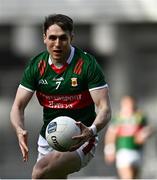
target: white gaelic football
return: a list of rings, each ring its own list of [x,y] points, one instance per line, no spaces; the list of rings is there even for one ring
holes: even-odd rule
[[[80,134],[81,132],[80,128],[75,124],[76,122],[75,120],[69,117],[65,116],[59,116],[51,121],[47,126],[45,135],[47,140],[48,144],[56,150],[59,151],[64,152],[68,151],[71,146],[76,144],[79,141],[72,139],[72,137]]]

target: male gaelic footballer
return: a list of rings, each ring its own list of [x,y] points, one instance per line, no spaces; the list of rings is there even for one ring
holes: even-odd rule
[[[47,50],[32,58],[25,70],[19,86],[16,95],[10,114],[12,124],[16,132],[24,162],[28,160],[28,151],[27,139],[28,133],[24,126],[24,110],[35,92],[41,106],[43,106],[43,124],[38,141],[38,158],[32,172],[32,179],[48,178],[57,179],[67,178],[68,174],[78,171],[87,165],[89,161],[95,156],[95,150],[98,140],[97,133],[104,128],[110,119],[111,114],[109,98],[109,92],[108,87],[101,69],[93,56],[72,45],[71,43],[73,38],[73,20],[68,16],[60,14],[53,14],[46,17],[43,27],[44,33],[43,37]],[[45,138],[45,132],[47,125],[50,121],[59,116],[68,116],[78,121],[77,124],[81,130],[81,134],[74,138],[79,140],[79,143],[71,148],[69,152],[60,152],[55,150],[49,146]],[[95,104],[99,110],[97,115],[95,111]]]

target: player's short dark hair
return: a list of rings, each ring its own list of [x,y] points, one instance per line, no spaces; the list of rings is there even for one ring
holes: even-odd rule
[[[52,15],[47,15],[49,16],[45,17],[44,25],[43,23],[43,30],[45,35],[47,30],[51,25],[56,24],[62,28],[62,30],[67,31],[71,32],[70,33],[70,35],[73,31],[73,20],[69,17],[65,15],[61,14],[50,14]]]

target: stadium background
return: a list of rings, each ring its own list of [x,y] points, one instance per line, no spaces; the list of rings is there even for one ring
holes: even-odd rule
[[[79,46],[85,50],[88,50],[96,56],[104,71],[110,88],[110,94],[112,109],[113,113],[117,111],[120,98],[125,94],[133,94],[138,98],[140,106],[148,115],[150,124],[156,129],[157,124],[156,120],[157,114],[157,73],[156,69],[157,65],[157,0],[61,0],[22,0],[0,0],[0,93],[0,178],[5,179],[21,179],[30,178],[31,171],[37,155],[36,148],[36,142],[42,121],[42,115],[41,108],[34,97],[26,110],[26,126],[29,132],[30,161],[23,164],[16,137],[10,125],[9,114],[16,90],[24,68],[30,57],[36,55],[39,51],[44,49],[42,38],[42,28],[41,26],[45,16],[52,13],[63,13],[73,17],[75,24],[75,36],[73,44]],[[116,178],[116,172],[115,167],[106,165],[103,160],[103,139],[105,129],[100,134],[100,142],[95,159],[85,168],[79,172],[69,176],[73,178]],[[144,162],[141,166],[141,178],[148,179],[157,178],[157,172],[155,168],[157,165],[157,148],[156,131],[144,147]]]

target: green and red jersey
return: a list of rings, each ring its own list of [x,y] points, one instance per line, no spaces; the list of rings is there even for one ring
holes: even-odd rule
[[[94,120],[96,116],[94,104],[89,91],[96,89],[107,87],[103,72],[93,56],[77,48],[71,47],[71,52],[70,56],[65,65],[60,68],[58,68],[51,63],[49,52],[45,51],[41,53],[37,56],[32,59],[26,68],[24,72],[23,77],[21,81],[20,86],[30,91],[35,91],[39,102],[43,107],[43,116],[44,124],[41,131],[41,134],[44,138],[45,134],[45,129],[48,123],[53,119],[59,116],[67,116],[71,117],[77,121],[81,121],[83,123],[87,126],[90,126]]]
[[[125,149],[138,149],[143,147],[135,142],[135,137],[136,135],[141,129],[142,128],[147,125],[147,121],[146,116],[139,112],[135,112],[130,118],[124,118],[119,115],[115,116],[112,121],[112,125],[116,127],[116,138],[117,136],[116,143],[116,149],[119,150],[124,148]]]

